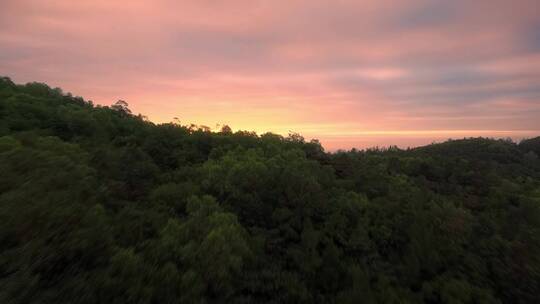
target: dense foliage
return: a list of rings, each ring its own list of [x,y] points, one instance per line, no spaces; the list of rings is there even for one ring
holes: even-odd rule
[[[325,153],[317,141],[307,142],[296,133],[286,137],[270,134],[258,135],[248,132],[232,132],[227,126],[220,132],[210,132],[207,128],[175,123],[157,125],[131,113],[123,100],[105,108],[37,82],[18,86],[6,77],[0,79],[0,303],[365,303],[540,303],[540,138],[516,142],[471,137],[404,151],[397,148]]]

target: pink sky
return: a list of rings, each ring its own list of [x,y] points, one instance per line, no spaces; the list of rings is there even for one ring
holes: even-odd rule
[[[147,115],[153,122],[168,122],[178,116],[182,122],[208,125],[227,124],[236,130],[270,131],[286,135],[290,131],[299,132],[307,138],[319,138],[327,149],[396,145],[404,147],[470,136],[512,137],[516,139],[540,135],[540,8],[537,0],[494,1],[320,1],[316,0],[262,1],[223,1],[213,0],[185,1],[134,1],[2,0],[0,4],[0,75],[10,77],[17,82],[40,81],[107,106],[119,99],[127,100],[133,112]]]

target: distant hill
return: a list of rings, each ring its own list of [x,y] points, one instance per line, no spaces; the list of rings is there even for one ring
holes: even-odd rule
[[[535,155],[540,155],[540,137],[537,137],[533,138],[524,140],[519,143],[519,148],[524,152],[533,152],[537,154]]]
[[[213,133],[206,127],[180,123],[154,124],[141,115],[134,115],[124,100],[109,106],[100,106],[40,83],[16,84],[4,77],[0,79],[0,303],[536,303],[540,302],[540,138],[515,142],[485,138],[468,138],[404,150],[396,148],[343,151],[327,154],[317,140],[307,142],[299,133],[285,136],[224,129]]]

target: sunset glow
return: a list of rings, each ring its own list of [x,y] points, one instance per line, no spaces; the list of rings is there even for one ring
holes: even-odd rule
[[[291,131],[301,133],[307,138],[318,138],[328,150],[394,145],[408,147],[454,138],[475,136],[523,138],[537,136],[540,132],[540,7],[538,0],[500,1],[299,1],[131,1],[3,0],[0,4],[0,75],[10,77],[17,82],[38,81],[59,87],[102,105],[109,105],[120,99],[126,100],[134,113],[142,113],[155,123],[170,122],[177,116],[183,124],[193,123],[210,126],[228,124],[235,130],[251,130],[261,133],[269,131],[285,135]]]

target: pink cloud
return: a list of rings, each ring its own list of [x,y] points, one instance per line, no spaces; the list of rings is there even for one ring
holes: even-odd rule
[[[0,72],[20,82],[37,80],[58,86],[101,104],[109,104],[120,98],[127,100],[135,112],[143,112],[154,121],[165,122],[177,116],[184,121],[212,125],[225,122],[237,129],[251,129],[284,133],[293,130],[334,143],[364,143],[351,137],[365,137],[372,134],[402,143],[401,134],[387,133],[394,130],[415,131],[419,138],[433,138],[432,131],[458,135],[443,130],[470,130],[470,134],[492,134],[499,137],[502,131],[540,130],[538,118],[540,98],[540,42],[534,40],[540,22],[535,1],[386,1],[261,1],[97,1],[77,3],[71,1],[5,0],[0,11]],[[338,137],[339,133],[348,134],[346,139]]]

